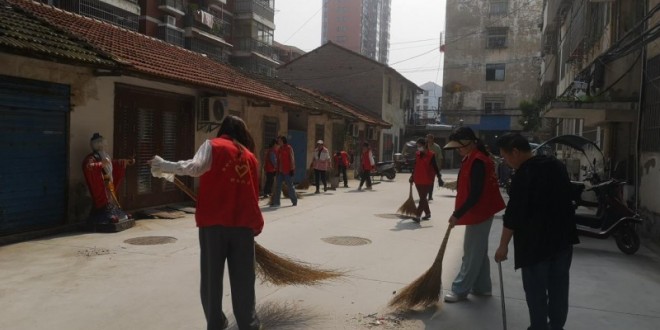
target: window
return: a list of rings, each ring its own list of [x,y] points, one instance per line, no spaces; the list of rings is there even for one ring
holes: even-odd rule
[[[428,105],[425,104],[423,107],[423,110],[428,111],[429,109],[428,110]]]
[[[367,138],[369,140],[375,140],[375,131],[373,127],[367,127],[366,139]]]
[[[504,27],[505,28],[489,28],[487,31],[487,43],[486,48],[491,49],[506,48],[506,44],[508,31],[508,28]]]
[[[347,30],[347,27],[345,26],[338,26],[337,29],[338,32],[343,32]]]
[[[391,161],[393,156],[394,150],[393,134],[383,134],[383,161]]]
[[[424,96],[429,96],[429,91],[426,91],[426,89],[423,93]]]
[[[419,110],[417,111],[421,110],[421,106],[417,105],[416,108],[416,110]]]
[[[504,81],[505,79],[505,64],[487,64],[486,67],[486,81]]]
[[[498,112],[503,109],[504,109],[504,96],[492,96],[488,97],[484,97],[484,112],[487,114]]]
[[[319,140],[325,140],[325,128],[323,124],[316,124],[315,129],[315,142]]]
[[[508,6],[508,1],[506,0],[491,0],[490,3],[490,15],[499,16],[503,16],[507,14]]]
[[[277,138],[278,134],[278,119],[276,118],[263,116],[263,121],[264,125],[263,130],[263,148],[265,149],[270,143],[273,139]]]
[[[427,98],[426,97],[423,101],[423,102],[425,105],[429,103],[429,99]]]
[[[338,35],[337,37],[336,35],[336,40],[334,40],[338,43],[343,43],[347,41],[347,37],[346,36]]]

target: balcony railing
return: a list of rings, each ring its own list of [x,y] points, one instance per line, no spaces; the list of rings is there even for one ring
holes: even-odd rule
[[[244,51],[251,52],[255,52],[268,57],[272,59],[273,53],[274,55],[273,47],[263,42],[250,38],[245,38],[243,39],[239,39],[239,50]]]
[[[202,31],[226,40],[229,38],[231,30],[231,23],[213,15],[207,12],[201,10],[195,13],[192,13],[192,19],[188,18],[187,22],[189,27],[192,27]]]
[[[164,25],[158,26],[158,36],[160,39],[172,44],[182,47],[184,46],[184,36],[182,32],[170,26]]]
[[[159,5],[159,9],[160,9],[169,13],[181,15],[185,15],[185,8],[184,10],[183,0],[160,0]]]
[[[253,13],[266,19],[272,22],[274,19],[274,9],[269,6],[267,1],[255,0],[237,0],[235,4],[235,13],[238,14]]]

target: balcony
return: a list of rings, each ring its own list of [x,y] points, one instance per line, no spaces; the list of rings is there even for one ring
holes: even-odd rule
[[[223,10],[223,6],[227,4],[227,1],[225,0],[208,0],[207,3],[209,7],[217,10]]]
[[[229,56],[227,52],[222,48],[224,47],[217,46],[213,43],[211,43],[201,40],[195,39],[190,40],[190,50],[199,53],[207,55],[210,58],[220,62],[227,63],[229,60]]]
[[[268,1],[258,0],[236,0],[235,7],[235,14],[239,15],[242,14],[252,14],[257,15],[265,19],[270,22],[274,22],[274,10],[268,3]]]
[[[186,37],[191,37],[196,36],[211,42],[219,43],[231,47],[232,45],[225,40],[230,36],[231,28],[231,23],[228,22],[207,12],[198,9],[196,12],[186,16]]]
[[[250,38],[238,39],[238,50],[244,52],[252,53],[256,53],[264,56],[270,59],[274,56],[274,51],[272,46],[260,41]]]
[[[183,3],[183,0],[160,0],[158,8],[162,11],[163,11],[175,16],[184,16],[185,14]]]
[[[184,37],[183,30],[166,24],[161,24],[158,28],[158,38],[164,41],[177,46],[184,47]]]

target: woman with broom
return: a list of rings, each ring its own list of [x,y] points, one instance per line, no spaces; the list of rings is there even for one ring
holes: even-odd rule
[[[420,197],[419,203],[416,212],[416,216],[412,219],[419,224],[422,213],[426,215],[421,219],[426,220],[431,218],[431,213],[428,202],[428,197],[433,185],[435,177],[437,177],[439,183],[442,182],[439,168],[436,162],[435,153],[427,148],[427,143],[425,139],[419,138],[417,142],[416,163],[409,180],[410,184],[414,183]]]
[[[490,154],[483,144],[469,127],[460,127],[448,137],[450,141],[443,149],[456,149],[463,158],[458,177],[457,194],[454,211],[449,220],[450,226],[461,225],[466,225],[464,240],[464,255],[460,271],[452,285],[452,291],[443,298],[447,302],[457,302],[466,299],[469,292],[475,295],[490,296],[492,287],[490,276],[489,259],[487,255],[489,233],[494,215],[506,207],[501,196],[495,174],[495,165],[489,156]]]
[[[222,311],[223,283],[225,259],[228,265],[233,307],[239,329],[260,329],[260,323],[255,310],[255,244],[254,237],[260,234],[264,221],[258,204],[259,198],[258,163],[253,153],[255,144],[244,122],[236,116],[227,116],[222,122],[216,139],[206,141],[199,149],[192,160],[169,162],[156,155],[151,162],[152,171],[200,177],[199,193],[195,217],[199,231],[201,258],[201,299],[209,330],[225,329],[228,325],[228,320]]]

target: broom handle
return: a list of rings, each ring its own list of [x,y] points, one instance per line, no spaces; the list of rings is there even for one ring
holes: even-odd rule
[[[504,289],[503,286],[504,286],[502,278],[502,271],[501,262],[497,262],[498,266],[500,282],[501,296],[502,315],[503,321],[503,330],[507,330],[506,312],[505,303]]]
[[[447,229],[443,240],[439,251],[437,255],[435,260],[438,261],[442,261],[444,256],[444,252],[448,243],[448,238],[449,240],[450,233],[454,226],[453,225],[449,225]]]
[[[194,201],[197,202],[197,198],[196,194],[179,179],[176,177],[174,177],[174,184],[180,189]]]

